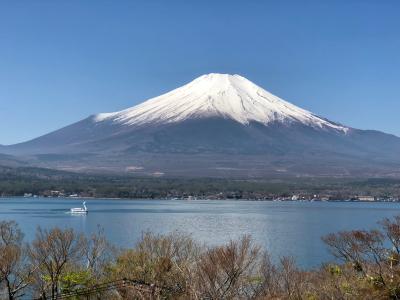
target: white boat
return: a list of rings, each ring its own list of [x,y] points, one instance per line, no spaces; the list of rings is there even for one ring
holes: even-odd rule
[[[73,208],[70,209],[70,213],[73,214],[87,214],[88,212],[88,210],[86,206],[86,202],[84,200],[83,205],[83,207]]]

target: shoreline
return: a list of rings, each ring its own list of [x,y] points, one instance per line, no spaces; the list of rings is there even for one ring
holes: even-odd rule
[[[0,200],[3,199],[31,199],[68,200],[123,200],[132,201],[136,200],[157,201],[182,201],[186,202],[207,201],[235,201],[258,202],[275,202],[298,203],[314,203],[312,202],[321,203],[372,203],[400,203],[400,200],[376,200],[372,201],[364,200],[321,200],[317,199],[309,200],[287,200],[265,199],[210,199],[206,198],[196,199],[174,198],[128,198],[106,197],[47,197],[39,196],[35,197],[13,196],[0,196]]]

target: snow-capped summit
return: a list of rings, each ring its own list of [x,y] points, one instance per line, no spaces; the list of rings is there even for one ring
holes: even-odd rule
[[[272,94],[240,75],[235,75],[211,73],[211,74],[201,76],[189,83],[172,91],[144,102],[138,105],[119,112],[98,114],[93,118],[97,122],[107,120],[126,125],[141,125],[151,123],[161,124],[178,122],[193,118],[221,117],[234,120],[242,124],[248,124],[252,122],[258,122],[267,125],[273,122],[281,122],[286,123],[299,122],[309,126],[334,129],[340,131],[347,132],[348,128],[319,117],[308,111],[300,108]]]

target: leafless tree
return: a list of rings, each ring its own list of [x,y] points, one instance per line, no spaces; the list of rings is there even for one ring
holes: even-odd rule
[[[144,233],[141,239],[137,244],[135,248],[124,251],[119,255],[114,266],[110,269],[114,279],[125,278],[139,281],[162,288],[163,297],[177,298],[179,296],[190,294],[193,276],[191,275],[194,269],[193,267],[199,255],[201,248],[190,236],[176,232],[166,235],[157,235],[150,233]],[[124,297],[129,298],[125,293],[127,291],[120,290]]]
[[[270,256],[266,251],[262,256],[261,262],[259,267],[260,285],[258,285],[254,291],[255,298],[268,299],[272,299],[276,298],[280,294],[280,290],[278,276],[278,270],[274,263],[272,263]]]
[[[37,230],[35,239],[31,244],[29,248],[29,254],[32,264],[38,267],[37,271],[35,274],[36,284],[40,294],[45,299],[50,296],[54,300],[60,292],[60,278],[64,269],[66,268],[67,264],[71,264],[82,258],[83,246],[83,235],[78,235],[71,229],[67,229],[63,230],[58,228],[51,229],[50,231],[44,230],[39,227]]]
[[[23,244],[23,235],[15,221],[2,221],[0,224],[0,286],[5,289],[8,299],[15,299],[22,296],[22,291],[28,286],[33,270],[26,260],[26,248]]]
[[[329,246],[332,253],[338,258],[351,265],[356,274],[353,274],[353,279],[360,275],[371,287],[371,291],[381,290],[382,294],[395,299],[400,299],[400,269],[398,268],[399,226],[400,218],[396,217],[393,221],[386,219],[380,223],[383,230],[363,230],[345,231],[329,235],[323,238],[324,242]],[[388,242],[394,250],[387,247]]]
[[[280,259],[280,269],[277,274],[278,280],[280,284],[282,295],[284,299],[303,299],[305,294],[308,289],[308,279],[305,272],[298,269],[293,258],[288,257],[284,257]]]
[[[252,285],[258,264],[260,261],[260,248],[252,243],[249,236],[244,236],[240,241],[230,241],[228,245],[210,249],[200,257],[197,267],[197,289],[200,294],[200,298],[215,299],[238,299],[251,297],[250,292],[253,288]]]
[[[383,265],[387,251],[384,246],[384,236],[380,231],[376,230],[367,231],[363,230],[356,230],[352,231],[343,231],[338,233],[330,234],[324,237],[323,236],[323,241],[328,245],[331,252],[334,256],[346,262],[349,262],[353,264],[355,270],[366,276],[370,275],[369,272],[379,272],[380,275],[383,270]],[[374,265],[374,269],[370,267]]]
[[[107,266],[113,259],[113,255],[115,251],[114,247],[109,243],[104,234],[104,230],[101,228],[99,226],[97,232],[92,234],[89,238],[84,238],[82,246],[83,253],[86,261],[86,266],[90,271],[95,280],[99,281],[104,274],[103,273]]]
[[[380,224],[381,225],[383,230],[386,237],[389,241],[397,257],[397,259],[400,254],[400,214],[399,216],[395,216],[392,220],[387,218],[381,221]]]

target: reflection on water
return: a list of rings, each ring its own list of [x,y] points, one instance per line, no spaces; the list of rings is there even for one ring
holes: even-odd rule
[[[197,240],[213,245],[220,244],[239,237],[244,234],[251,234],[255,241],[270,251],[275,259],[283,255],[294,256],[301,265],[308,267],[317,265],[321,262],[331,259],[320,239],[325,234],[342,230],[374,227],[378,220],[400,213],[400,203],[367,203],[287,202],[218,201],[122,200],[87,200],[89,215],[72,215],[68,213],[71,207],[80,207],[81,201],[77,199],[48,199],[0,198],[0,219],[17,220],[24,232],[27,240],[33,239],[36,226],[47,228],[56,226],[63,227],[71,227],[86,234],[94,233],[99,225],[103,228],[110,241],[122,247],[132,246],[145,230],[160,233],[179,231],[191,234]]]

